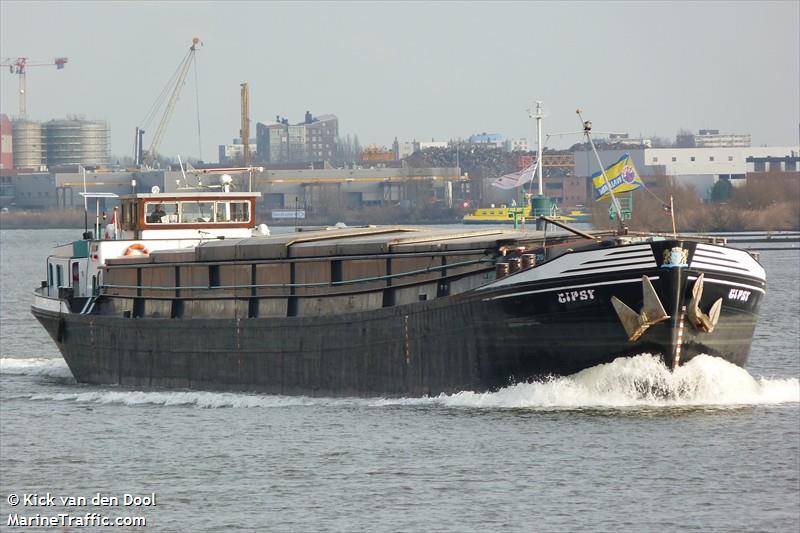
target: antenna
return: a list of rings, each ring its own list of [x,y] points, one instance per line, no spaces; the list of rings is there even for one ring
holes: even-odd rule
[[[86,169],[81,165],[79,165],[82,171],[84,195],[84,218],[85,224],[84,239],[86,239],[88,234],[88,202],[86,194],[87,193],[86,178]]]
[[[582,111],[579,107],[577,110],[576,108],[576,113],[583,124],[583,131],[590,145],[599,165],[601,174],[608,189],[614,209],[615,209],[620,227],[621,230],[624,230],[621,208],[619,203],[615,195],[605,172],[605,168],[601,160],[591,137],[591,133],[592,125],[591,121],[585,121],[581,115]]]
[[[532,109],[528,109],[529,116],[536,119],[537,129],[537,162],[541,161],[543,156],[542,133],[542,124],[543,114],[542,101],[536,101],[535,114]],[[543,197],[543,171],[542,169],[543,165],[539,164],[537,169],[538,185],[538,195]]]
[[[183,179],[184,183],[185,188],[189,188],[184,167],[179,154],[178,156],[179,164]]]

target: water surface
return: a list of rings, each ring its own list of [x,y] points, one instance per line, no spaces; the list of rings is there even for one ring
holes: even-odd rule
[[[488,394],[462,393],[431,398],[371,399],[333,399],[187,391],[137,390],[76,384],[49,338],[29,313],[30,292],[44,276],[44,260],[53,244],[71,241],[75,230],[5,230],[0,233],[0,524],[14,511],[5,500],[9,493],[46,492],[62,495],[157,494],[157,506],[138,510],[148,521],[148,528],[114,528],[123,531],[612,531],[797,531],[800,526],[800,266],[800,250],[762,251],[769,286],[747,370],[714,358],[700,356],[671,374],[650,355],[619,361],[545,383],[521,384]],[[117,516],[133,512],[91,507],[87,509]]]

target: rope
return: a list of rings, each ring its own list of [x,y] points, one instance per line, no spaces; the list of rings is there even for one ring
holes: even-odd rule
[[[645,185],[643,181],[642,182],[642,188],[644,189],[651,195],[664,205],[668,205],[668,203],[659,197],[654,193]]]
[[[153,119],[164,104],[169,90],[174,86],[180,72],[184,65],[189,59],[190,50],[182,59],[153,103],[141,123],[143,128],[148,128]]]

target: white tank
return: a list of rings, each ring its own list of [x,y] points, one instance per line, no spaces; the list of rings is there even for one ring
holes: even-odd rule
[[[107,165],[109,162],[109,129],[107,123],[103,121],[81,121],[81,136],[83,152],[82,157],[82,164],[87,165]]]
[[[75,119],[52,120],[44,124],[44,137],[46,142],[47,162],[49,166],[73,165],[78,164],[90,166],[107,165],[109,160],[109,137],[107,124],[102,121],[90,121]]]
[[[38,169],[41,165],[45,164],[45,160],[42,131],[42,126],[39,122],[24,120],[15,120],[12,124],[12,142],[13,160],[15,168],[25,169],[29,168]]]

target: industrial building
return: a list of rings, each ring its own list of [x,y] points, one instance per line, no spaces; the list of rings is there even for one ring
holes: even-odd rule
[[[53,120],[46,122],[42,125],[43,136],[45,144],[44,153],[48,167],[78,164],[85,166],[103,166],[109,163],[110,157],[108,124],[104,121],[92,121],[77,119],[68,119],[66,120]]]
[[[6,114],[0,114],[0,170],[4,170],[13,168],[13,154],[12,123]]]
[[[402,168],[267,170],[254,176],[256,190],[262,191],[262,203],[267,210],[293,208],[297,205],[312,211],[331,207],[350,209],[358,209],[369,206],[403,204],[409,207],[426,203],[438,203],[444,207],[452,207],[453,203],[465,198],[467,193],[467,177],[461,176],[458,168],[418,168],[400,167]]]
[[[371,145],[362,150],[360,155],[360,159],[363,163],[370,164],[384,164],[390,162],[395,161],[395,151],[373,145]]]
[[[508,149],[509,144],[501,134],[496,133],[488,134],[484,132],[484,133],[472,135],[468,138],[468,143],[495,147],[496,148]]]
[[[559,207],[569,207],[583,205],[587,202],[587,181],[585,177],[575,176],[575,158],[573,154],[561,153],[563,154],[543,154],[543,185],[544,193],[554,201]],[[485,205],[509,205],[514,201],[519,202],[524,200],[520,197],[522,189],[501,189],[490,185],[498,176],[491,176],[484,179],[481,196]],[[535,155],[517,154],[516,159],[516,170],[520,171],[533,165],[537,159]],[[532,181],[524,186],[525,192],[536,191],[538,184],[534,177]]]
[[[55,167],[67,165],[100,166],[108,165],[110,159],[109,128],[105,121],[92,121],[74,118],[44,122],[20,119],[11,121],[9,132],[8,119],[4,114],[2,121],[2,169],[15,169],[43,170],[48,167]]]
[[[337,152],[338,126],[337,116],[328,114],[315,117],[307,110],[304,121],[296,124],[290,124],[288,119],[277,116],[275,123],[256,123],[256,141],[258,157],[253,159],[263,164],[276,163],[299,163],[333,159]]]
[[[515,152],[519,151],[522,152],[526,152],[530,150],[530,146],[528,138],[514,138],[510,139],[511,152]]]
[[[698,134],[694,135],[694,147],[701,148],[739,147],[751,147],[751,136],[748,134],[720,134],[719,130],[701,129]]]
[[[311,216],[324,214],[333,210],[356,209],[379,205],[399,205],[407,207],[436,204],[442,207],[449,207],[465,198],[468,193],[467,177],[461,175],[458,168],[400,168],[341,169],[271,169],[251,174],[234,174],[234,190],[252,190],[262,192],[262,201],[258,203],[259,217],[266,222],[279,217],[276,213],[286,209],[302,209]],[[18,209],[83,208],[83,199],[80,194],[84,189],[83,174],[77,166],[62,172],[19,173],[0,177],[0,184],[5,192],[0,207],[12,207]],[[134,192],[150,192],[155,185],[162,191],[169,192],[188,187],[216,185],[216,177],[199,171],[187,173],[185,180],[181,171],[163,170],[130,172],[87,171],[85,187],[88,192],[109,192],[122,195]],[[100,210],[110,210],[118,203],[112,199],[102,199]]]
[[[420,150],[420,144],[416,140],[399,142],[395,139],[394,145],[397,155],[397,159],[404,159],[407,157]]]
[[[634,147],[610,150],[598,150],[600,158],[606,165],[616,160],[624,153],[629,153],[636,168],[646,184],[653,184],[657,176],[670,176],[679,184],[694,187],[699,197],[706,200],[710,199],[712,186],[720,179],[728,180],[735,186],[745,183],[747,173],[768,171],[779,172],[798,172],[797,157],[800,153],[800,147],[751,147],[694,148],[654,148]],[[575,152],[575,176],[586,178],[600,169],[595,156],[590,151]]]
[[[49,171],[34,172],[3,173],[0,178],[0,207],[29,210],[59,209],[83,208],[84,200],[80,194],[84,189],[83,172],[76,165],[71,167],[63,167]],[[158,186],[163,190],[165,184],[181,178],[181,172],[152,171],[132,172],[86,171],[86,192],[110,192],[118,195],[127,194],[135,190],[142,192],[150,191],[153,186]],[[110,208],[117,204],[112,200],[101,199],[100,209]]]
[[[234,139],[232,144],[224,145],[219,145],[218,161],[222,165],[230,166],[237,165],[242,165],[244,162],[244,156],[245,146],[241,141],[241,139]],[[250,139],[248,147],[252,160],[259,160],[258,152],[256,147],[257,143],[256,139]]]

